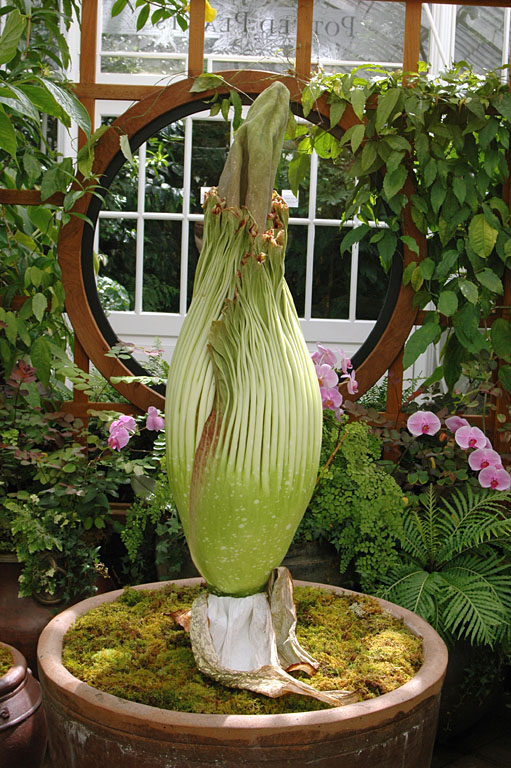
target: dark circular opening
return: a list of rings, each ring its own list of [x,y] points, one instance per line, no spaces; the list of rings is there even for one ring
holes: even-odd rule
[[[94,268],[93,250],[94,234],[105,195],[117,174],[126,161],[124,154],[119,150],[110,163],[101,178],[99,191],[92,198],[86,214],[91,224],[86,223],[83,229],[81,253],[81,269],[88,302],[96,322],[106,342],[112,347],[119,343],[119,339],[108,319],[101,304],[97,289]],[[388,324],[399,294],[402,276],[402,260],[400,252],[396,252],[393,258],[388,285],[383,304],[374,326],[367,338],[352,357],[352,362],[355,369],[361,365],[376,346]],[[200,100],[178,106],[164,113],[148,123],[130,138],[130,147],[132,152],[136,151],[144,142],[172,123],[191,115],[208,109],[211,105],[205,100]],[[131,355],[122,361],[134,376],[149,376],[148,371]],[[316,112],[306,117],[311,122],[328,125]],[[303,112],[300,105],[293,103],[291,107],[296,116],[303,117]],[[246,105],[258,94],[247,94],[241,98]],[[163,396],[166,390],[163,385],[150,387]]]

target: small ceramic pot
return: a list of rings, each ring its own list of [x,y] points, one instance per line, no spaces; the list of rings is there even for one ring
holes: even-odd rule
[[[34,679],[23,655],[13,647],[4,643],[0,644],[9,649],[13,657],[13,665],[0,679],[0,768],[40,768],[43,762],[47,741],[47,729],[39,682]]]

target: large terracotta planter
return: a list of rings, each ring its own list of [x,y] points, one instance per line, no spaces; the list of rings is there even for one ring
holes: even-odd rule
[[[423,637],[425,658],[423,666],[412,680],[392,692],[371,700],[329,710],[296,714],[228,716],[181,713],[130,702],[102,692],[78,680],[63,667],[61,660],[63,637],[76,618],[102,603],[114,600],[122,591],[116,591],[83,601],[54,618],[41,634],[38,650],[39,670],[49,727],[50,751],[54,768],[88,768],[95,765],[110,765],[125,768],[234,768],[260,765],[266,768],[297,768],[305,765],[328,768],[429,768],[436,731],[440,693],[447,663],[447,650],[442,640],[429,625],[413,613],[385,601],[379,601],[390,614],[401,618],[414,633]],[[142,589],[163,587],[163,582],[136,587]],[[322,585],[315,585],[341,593],[348,590]],[[198,579],[174,582],[180,584],[195,584]]]

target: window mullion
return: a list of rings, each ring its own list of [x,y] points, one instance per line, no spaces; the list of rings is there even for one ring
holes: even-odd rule
[[[310,321],[312,314],[312,294],[313,280],[314,258],[315,232],[315,226],[314,221],[316,217],[317,180],[318,162],[318,155],[313,151],[311,155],[310,166],[309,200],[308,217],[307,249],[306,262],[305,298],[304,307],[304,318]]]
[[[143,310],[143,287],[144,265],[144,247],[145,225],[144,219],[145,203],[146,158],[146,145],[145,143],[140,146],[139,153],[139,167],[137,197],[137,212],[136,251],[135,288],[135,313],[140,314]]]
[[[348,318],[350,322],[355,322],[356,318],[357,295],[358,285],[358,275],[359,253],[359,241],[353,244],[351,251],[351,263],[350,282],[349,305],[349,316]]]

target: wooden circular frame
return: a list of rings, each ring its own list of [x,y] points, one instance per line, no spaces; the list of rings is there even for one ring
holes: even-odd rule
[[[107,356],[114,341],[108,331],[110,326],[101,308],[95,285],[91,285],[93,228],[82,218],[71,215],[70,222],[63,227],[59,240],[59,258],[66,295],[66,310],[78,339],[88,357],[108,381],[110,377],[142,375],[147,372],[133,359],[127,363],[115,357]],[[101,137],[96,145],[93,171],[105,188],[112,182],[112,168],[117,172],[124,162],[119,143],[119,136],[127,134],[133,151],[148,138],[147,127],[154,124],[156,132],[166,125],[165,116],[172,111],[179,118],[205,108],[204,99],[210,98],[214,92],[199,93],[191,92],[194,79],[187,78],[141,100],[119,117]],[[413,306],[413,288],[402,285],[401,270],[416,256],[404,245],[402,265],[390,275],[394,295],[390,301],[388,295],[375,327],[354,358],[360,395],[384,375],[401,351],[416,318],[417,311]],[[230,84],[248,95],[257,95],[276,79],[282,82],[289,88],[293,107],[301,105],[301,87],[295,78],[262,71],[235,71],[217,72]],[[164,410],[164,394],[139,382],[115,384],[116,389],[136,406],[145,411],[151,405]],[[96,217],[103,200],[91,191],[84,193],[70,213]],[[403,211],[402,232],[415,238],[422,254],[425,247],[424,237],[413,224],[409,204]],[[307,119],[329,127],[329,108],[323,96]],[[349,106],[338,125],[343,131],[360,122]],[[409,198],[414,186],[410,177],[404,186]],[[227,85],[217,89],[220,94],[229,92]]]

